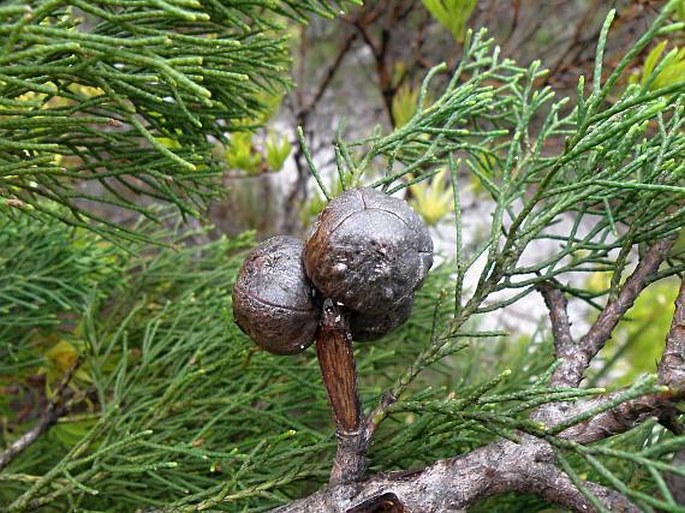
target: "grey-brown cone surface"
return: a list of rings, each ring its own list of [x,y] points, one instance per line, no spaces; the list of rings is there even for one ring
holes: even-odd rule
[[[288,236],[277,236],[264,241],[250,253],[241,267],[233,292],[233,313],[238,326],[259,346],[273,353],[280,354],[292,354],[301,352],[313,343],[320,318],[320,307],[315,299],[312,286],[306,275],[302,260],[303,243],[299,239]]]
[[[319,216],[305,244],[304,263],[308,276],[321,293],[350,309],[365,315],[379,314],[399,307],[422,283],[432,264],[433,244],[426,226],[404,200],[388,196],[371,188],[354,188],[346,191],[329,203]]]
[[[353,340],[357,342],[371,341],[380,338],[400,326],[409,319],[411,312],[413,300],[413,295],[410,295],[395,308],[384,311],[379,314],[362,314],[351,310],[349,318],[350,330]]]

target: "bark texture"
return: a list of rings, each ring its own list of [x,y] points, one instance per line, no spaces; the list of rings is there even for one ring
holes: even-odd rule
[[[637,397],[628,390],[620,390],[592,400],[580,400],[574,403],[550,403],[537,408],[530,417],[541,424],[541,429],[517,433],[518,440],[501,439],[464,455],[437,461],[418,469],[378,474],[364,479],[367,449],[380,417],[376,410],[362,420],[356,392],[356,373],[345,325],[332,302],[326,305],[320,339],[317,343],[324,376],[336,417],[338,446],[330,484],[312,495],[276,509],[275,513],[329,512],[334,513],[430,513],[463,511],[481,500],[509,492],[535,494],[570,511],[586,513],[596,510],[595,503],[612,512],[639,512],[639,508],[625,496],[613,489],[590,482],[583,482],[580,488],[560,463],[558,449],[565,443],[586,445],[629,430],[649,418],[656,418],[675,433],[684,432],[677,421],[676,403],[685,399],[685,281],[677,298],[674,318],[667,336],[665,349],[658,367],[658,386],[651,392]],[[557,283],[547,281],[538,287],[548,308],[558,366],[550,379],[550,385],[562,388],[576,388],[581,382],[592,360],[611,337],[616,326],[644,289],[650,284],[673,244],[673,239],[664,239],[650,247],[636,267],[585,334],[577,341],[572,338],[566,298]],[[676,492],[682,480],[667,474],[667,484]],[[573,424],[568,420],[584,414],[586,419]],[[394,402],[395,396],[385,401]]]

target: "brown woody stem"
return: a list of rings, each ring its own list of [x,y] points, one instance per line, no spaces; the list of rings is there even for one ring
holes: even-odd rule
[[[658,368],[659,382],[672,387],[682,387],[685,383],[685,279],[682,279],[678,295],[675,301],[675,310],[670,329],[667,336],[665,348],[660,362]]]
[[[545,442],[523,435],[522,443],[500,440],[461,456],[435,462],[423,468],[413,470],[377,474],[360,483],[350,483],[327,487],[307,497],[272,511],[272,513],[314,513],[325,512],[348,513],[390,512],[415,513],[439,513],[465,510],[485,498],[512,492],[535,494],[576,513],[589,513],[597,510],[580,489],[554,463],[554,452]],[[624,496],[610,488],[587,482],[583,484],[607,510],[628,513],[639,513],[639,509]]]
[[[591,362],[611,337],[615,328],[624,315],[633,305],[636,299],[650,283],[675,242],[675,238],[666,238],[656,242],[648,249],[640,260],[632,274],[628,277],[615,298],[609,300],[597,319],[584,336],[575,344],[569,336],[565,336],[563,341],[555,340],[556,356],[562,360],[551,379],[552,384],[570,387],[575,387],[579,386]],[[552,323],[568,323],[568,319],[562,311],[562,306],[554,306],[554,301],[549,291],[541,290],[550,309]],[[558,328],[554,328],[555,336]]]
[[[47,403],[40,416],[38,423],[31,429],[6,448],[4,452],[0,453],[0,471],[6,467],[13,460],[37,440],[41,436],[49,430],[67,410],[67,406],[64,403],[64,397],[67,387],[73,376],[83,360],[79,357],[69,368],[55,389],[52,396]]]
[[[343,309],[335,304],[332,300],[326,299],[324,303],[323,316],[316,343],[318,357],[324,384],[326,388],[336,424],[336,433],[338,444],[330,479],[331,484],[347,483],[361,478],[366,468],[366,454],[368,446],[368,437],[362,423],[361,405],[358,392],[356,370],[347,318]]]

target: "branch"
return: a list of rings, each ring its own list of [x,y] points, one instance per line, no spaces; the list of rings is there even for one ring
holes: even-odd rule
[[[361,478],[366,469],[366,455],[369,439],[365,426],[362,422],[361,406],[357,386],[357,377],[347,318],[342,309],[333,303],[331,299],[325,299],[323,309],[323,316],[316,343],[317,354],[325,387],[327,391],[336,424],[337,450],[330,477],[330,484],[336,484],[355,481]]]
[[[459,457],[438,461],[420,470],[376,475],[362,483],[331,479],[331,485],[308,497],[275,510],[279,513],[327,511],[345,513],[368,513],[380,510],[402,512],[418,511],[428,513],[467,508],[483,499],[510,492],[532,493],[574,511],[595,511],[594,503],[587,498],[590,494],[606,508],[612,511],[640,511],[637,507],[620,493],[593,483],[584,483],[582,491],[554,462],[554,451],[546,441],[522,434],[520,443],[501,440]],[[571,337],[566,297],[549,282],[538,287],[550,312],[556,351],[562,363],[553,376],[552,383],[567,387],[578,386],[590,362],[610,337],[617,324],[651,280],[673,244],[672,238],[655,243],[647,252],[615,298],[609,301],[597,320],[576,345]],[[685,387],[669,388],[626,401],[585,421],[563,430],[560,437],[580,443],[587,444],[630,429],[647,418],[672,414],[675,401],[685,398]],[[685,336],[685,285],[676,301],[676,312],[667,340],[666,350],[659,367],[661,384],[680,383],[678,371],[684,360]],[[558,425],[575,416],[618,400],[627,391],[618,391],[600,399],[569,407],[541,409],[533,415],[544,416],[550,426]],[[369,433],[374,428],[373,413],[367,422],[368,429],[357,430],[356,441],[363,440],[363,459],[370,437],[362,438],[360,433]],[[354,451],[343,445],[344,438],[339,437],[338,455],[355,456]]]
[[[683,279],[680,286],[679,293],[675,301],[675,311],[666,341],[665,349],[658,367],[659,382],[666,385],[673,386],[682,386],[685,382],[685,279]]]
[[[593,505],[565,474],[554,466],[554,452],[548,444],[531,437],[523,437],[521,445],[504,439],[463,456],[439,461],[419,470],[379,474],[362,483],[327,487],[306,498],[276,509],[272,513],[302,513],[326,511],[332,513],[367,513],[378,511],[435,513],[467,508],[483,499],[509,492],[533,493],[576,512],[594,511]],[[614,511],[639,512],[636,507],[616,492],[602,486],[588,483],[585,487],[608,509]]]
[[[376,475],[365,481],[337,485],[332,481],[330,486],[306,498],[275,510],[279,513],[326,511],[344,513],[368,513],[381,510],[399,512],[441,512],[447,509],[465,509],[483,499],[510,492],[531,493],[576,512],[595,511],[596,500],[610,511],[638,512],[638,508],[617,491],[592,483],[583,483],[583,490],[579,489],[570,477],[555,465],[555,454],[548,442],[523,433],[520,444],[503,439],[459,457],[438,461],[419,470]],[[682,375],[676,373],[685,359],[685,345],[685,285],[676,301],[676,312],[667,340],[666,350],[660,364],[660,383],[672,385],[657,392],[622,401],[627,391],[618,391],[597,400],[574,405],[546,405],[533,415],[544,419],[549,426],[559,425],[578,415],[617,401],[621,403],[561,432],[560,437],[580,443],[587,444],[630,429],[647,418],[672,415],[675,401],[685,398],[685,387],[673,387]],[[571,337],[566,297],[549,282],[538,287],[550,312],[557,356],[561,358],[561,364],[553,376],[553,383],[566,387],[578,386],[590,362],[610,337],[615,327],[653,277],[674,242],[671,238],[657,242],[648,250],[615,299],[609,301],[597,320],[576,345]],[[373,412],[367,422],[367,433],[374,429]],[[381,404],[393,401],[388,396]],[[595,503],[587,497],[594,496]]]
[[[647,395],[627,401],[613,408],[599,414],[562,432],[561,436],[583,444],[587,444],[631,429],[647,418],[656,417],[667,427],[678,434],[683,430],[675,420],[677,413],[675,403],[685,399],[685,280],[683,280],[675,304],[675,313],[667,336],[664,352],[658,366],[658,382],[668,388],[659,393]],[[567,419],[584,411],[606,404],[626,391],[617,391],[598,400],[584,403],[581,409],[563,412]]]
[[[38,424],[31,429],[10,445],[0,456],[0,471],[8,465],[20,454],[36,441],[39,437],[45,433],[56,423],[60,416],[64,414],[67,409],[63,402],[65,391],[75,372],[83,360],[79,357],[67,371],[55,390],[53,395],[48,402],[42,412]]]
[[[303,127],[303,130],[307,125],[307,120],[312,111],[314,111],[327,90],[336,74],[339,70],[345,57],[351,49],[358,36],[358,32],[351,32],[344,41],[337,55],[332,63],[328,67],[324,74],[324,78],[321,82],[310,103],[305,106],[302,106],[296,117],[298,125]]]
[[[650,418],[669,418],[675,410],[675,402],[685,399],[685,388],[680,388],[675,390],[667,389],[661,392],[626,401],[612,408],[598,414],[561,432],[558,436],[586,445],[627,431]],[[562,422],[591,409],[598,408],[625,393],[625,389],[613,393],[594,401],[587,401],[569,411],[565,412],[566,418],[561,420]]]
[[[570,330],[570,323],[567,310],[567,306],[568,302],[563,292],[548,282],[543,282],[536,287],[542,295],[549,312],[554,342],[555,354],[557,356],[569,353],[574,344]],[[564,382],[565,375],[556,376],[557,382],[552,377],[551,385],[567,386],[571,386],[571,384]]]
[[[609,301],[593,325],[576,345],[566,341],[567,345],[562,344],[562,351],[556,355],[562,359],[561,364],[554,373],[551,379],[552,383],[564,385],[570,387],[577,387],[582,380],[584,374],[592,360],[610,338],[615,327],[626,312],[631,308],[639,294],[651,283],[651,277],[655,273],[668,254],[674,242],[673,237],[657,241],[649,248],[621,289],[617,297]],[[551,312],[551,316],[556,315]]]
[[[306,106],[302,94],[303,88],[297,88],[298,108],[295,117],[295,125],[301,127],[304,133],[309,133],[309,117],[316,108],[328,89],[341,66],[344,59],[351,49],[358,36],[357,32],[352,32],[347,37],[333,62],[324,73],[324,77],[314,94],[313,98]],[[308,171],[308,167],[305,163],[305,151],[299,138],[295,138],[297,142],[297,147],[293,156],[297,172],[297,178],[286,195],[284,221],[283,227],[286,232],[293,231],[299,222],[299,217],[301,204],[306,200],[307,189],[306,185],[310,175]],[[303,73],[305,65],[309,60],[305,54],[306,45],[304,39],[301,46],[300,69]],[[305,79],[300,76],[300,84],[305,83]]]
[[[375,41],[369,32],[369,20],[374,20],[384,14],[388,13],[387,5],[385,9],[381,3],[377,11],[378,15],[374,16],[372,11],[369,16],[364,17],[360,17],[352,22],[353,27],[357,30],[362,39],[369,49],[374,57],[376,74],[378,78],[378,85],[390,123],[393,127],[395,124],[394,116],[392,110],[392,99],[395,93],[395,90],[392,83],[392,78],[388,62],[388,58],[390,34],[390,28],[386,25],[381,26],[379,42]]]

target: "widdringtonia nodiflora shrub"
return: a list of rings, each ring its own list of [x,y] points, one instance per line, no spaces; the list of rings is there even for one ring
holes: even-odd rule
[[[463,59],[441,90],[431,85],[443,69],[434,69],[425,80],[416,115],[399,130],[355,143],[336,142],[336,162],[343,184],[367,183],[390,194],[448,168],[454,193],[455,260],[433,268],[415,295],[411,319],[382,339],[354,347],[363,417],[359,432],[336,438],[313,351],[282,358],[256,349],[233,323],[230,300],[232,284],[251,241],[223,239],[205,246],[142,252],[140,256],[113,249],[119,271],[109,276],[112,290],[89,295],[70,344],[83,347],[84,362],[64,369],[71,382],[64,392],[56,379],[52,388],[65,398],[45,412],[59,412],[59,421],[16,456],[1,452],[0,501],[9,511],[263,511],[267,510],[359,513],[379,510],[437,512],[453,509],[532,511],[561,507],[575,511],[683,511],[679,492],[685,470],[672,460],[685,445],[677,404],[685,394],[685,286],[676,295],[673,322],[663,338],[664,352],[654,372],[621,389],[590,365],[616,344],[611,335],[644,289],[657,280],[675,280],[683,274],[682,241],[675,240],[685,220],[683,105],[684,81],[653,90],[652,81],[627,86],[624,72],[650,43],[684,26],[672,18],[681,1],[671,0],[651,27],[631,46],[612,72],[602,75],[602,56],[612,16],[608,17],[600,37],[592,85],[580,79],[576,98],[559,100],[538,82],[543,73],[537,62],[525,69],[502,57],[484,32],[468,35]],[[468,241],[461,223],[465,176],[477,181],[493,200],[491,231],[481,241]],[[481,326],[522,298],[539,294],[545,300],[540,309],[541,328],[526,338]],[[571,331],[575,311],[567,308],[569,302],[584,302],[597,309],[596,321]],[[605,290],[588,287],[583,277],[599,272],[611,275]],[[334,461],[358,461],[351,472],[331,472]],[[84,244],[81,255],[100,261],[97,244]],[[538,252],[540,241],[552,242],[553,251]],[[602,388],[583,387],[585,377],[601,384]]]

